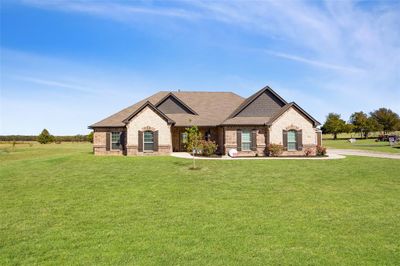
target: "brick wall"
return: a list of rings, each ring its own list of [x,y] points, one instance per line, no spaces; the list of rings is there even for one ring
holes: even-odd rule
[[[109,131],[109,133],[114,132],[122,132],[126,131],[125,128],[96,128],[94,129],[93,142],[93,151],[95,155],[124,155],[124,151],[120,150],[111,150],[111,146],[110,144],[110,149],[108,152],[106,149],[106,135]]]
[[[249,130],[251,133],[253,129],[257,131],[257,150],[255,151],[240,151],[238,152],[238,156],[265,156],[265,150],[266,146],[265,137],[266,130],[264,126],[256,126],[252,127],[248,126],[244,126],[240,127],[236,126],[237,127],[225,127],[224,130],[225,143],[224,148],[224,153],[227,154],[230,149],[237,149],[237,131],[238,129],[245,130]]]
[[[162,118],[150,108],[146,107],[132,119],[127,125],[127,155],[159,155],[168,154],[172,152],[172,143],[171,126]],[[142,131],[147,130],[158,131],[158,140],[159,146],[157,152],[138,152],[138,130]]]
[[[284,151],[282,155],[285,156],[303,156],[306,149],[310,149],[313,153],[310,155],[315,155],[316,150],[317,138],[317,130],[310,121],[295,109],[291,107],[283,114],[278,119],[274,121],[270,128],[270,143],[283,145],[283,137],[282,130],[288,130],[293,129],[297,130],[302,129],[302,139],[303,149],[300,151]]]

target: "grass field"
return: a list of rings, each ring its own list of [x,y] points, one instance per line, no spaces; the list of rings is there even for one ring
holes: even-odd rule
[[[327,140],[323,140],[323,146],[325,146],[329,148],[346,149],[365,150],[381,152],[394,153],[400,153],[400,145],[390,146],[389,142],[377,142],[376,143],[374,139],[357,139],[355,143],[351,143],[347,140],[340,139],[336,140],[331,140],[325,139]]]
[[[340,139],[346,139],[346,140],[350,138],[361,138],[360,134],[358,133],[354,133],[342,133],[338,134],[337,138]],[[369,138],[376,138],[383,133],[381,132],[372,132],[370,133],[369,134]],[[323,134],[323,139],[325,139],[329,140],[333,139],[333,134]],[[390,132],[390,134],[399,135],[400,135],[400,131],[393,131],[395,132]]]
[[[329,264],[343,264],[398,265],[400,259],[400,164],[397,160],[355,157],[338,160],[241,160],[235,161],[197,160],[201,170],[193,171],[189,170],[192,161],[170,157],[93,157],[90,144],[17,145],[14,151],[10,146],[0,145],[0,265],[17,264],[71,264],[75,264],[208,265]]]

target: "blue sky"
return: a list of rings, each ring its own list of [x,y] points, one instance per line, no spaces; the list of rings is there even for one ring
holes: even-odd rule
[[[268,84],[288,101],[294,101],[323,123],[328,112],[338,112],[347,120],[352,112],[361,110],[369,112],[380,107],[388,107],[400,114],[400,1],[390,1],[181,1],[1,1],[1,14],[0,81],[1,91],[0,134],[38,134],[44,128],[57,135],[89,133],[87,126],[159,90],[198,90],[231,91],[246,97]]]

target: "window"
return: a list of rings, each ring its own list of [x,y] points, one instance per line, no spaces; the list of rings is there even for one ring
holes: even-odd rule
[[[181,135],[181,142],[182,144],[186,144],[187,142],[187,133],[186,132],[182,132]]]
[[[154,133],[151,131],[145,131],[144,134],[144,151],[153,151],[154,149]]]
[[[243,130],[245,131],[242,131],[242,140],[241,138],[242,146],[242,150],[245,151],[250,151],[251,149],[251,135],[250,131],[247,130]]]
[[[287,136],[288,140],[287,141],[287,149],[290,151],[296,150],[296,131],[292,130],[290,130],[289,132],[288,130]]]
[[[112,149],[116,150],[119,149],[120,149],[121,145],[121,141],[120,143],[121,137],[121,132],[112,132],[111,145]]]

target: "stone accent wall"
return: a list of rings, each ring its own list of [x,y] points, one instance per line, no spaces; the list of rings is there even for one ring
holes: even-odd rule
[[[305,156],[305,153],[306,149],[310,149],[311,153],[310,156],[315,156],[316,154],[316,145],[310,144],[305,144],[307,145],[303,145],[303,149],[299,151],[284,151],[282,152],[282,156]]]
[[[171,126],[161,117],[150,108],[146,107],[139,113],[134,117],[131,120],[127,125],[127,155],[157,155],[168,154],[172,152],[172,143]],[[157,152],[138,152],[138,130],[143,131],[148,129],[154,130],[158,130],[158,140],[159,146]]]
[[[171,145],[161,146],[159,144],[158,151],[150,152],[138,152],[138,147],[136,146],[128,146],[127,149],[127,155],[130,156],[141,156],[160,155],[167,155],[171,153]]]
[[[95,155],[124,155],[124,151],[122,150],[111,150],[111,146],[110,144],[110,149],[108,152],[106,149],[106,136],[107,132],[121,132],[126,131],[126,129],[121,127],[122,128],[95,128],[94,130],[93,143],[93,151]]]
[[[300,151],[284,151],[282,155],[285,156],[300,156],[304,155],[304,151],[309,148],[313,151],[312,155],[315,155],[315,148],[317,144],[317,129],[313,127],[313,124],[305,117],[295,109],[291,107],[283,114],[276,120],[274,121],[270,127],[270,143],[283,145],[283,138],[282,131],[284,130],[297,129],[295,130],[302,129],[302,139],[303,149]]]
[[[296,110],[292,106],[283,114],[276,120],[273,123],[270,128],[270,143],[279,144],[283,145],[282,132],[283,130],[294,129],[302,129],[302,139],[303,145],[316,145],[316,129],[314,128],[312,123]]]

